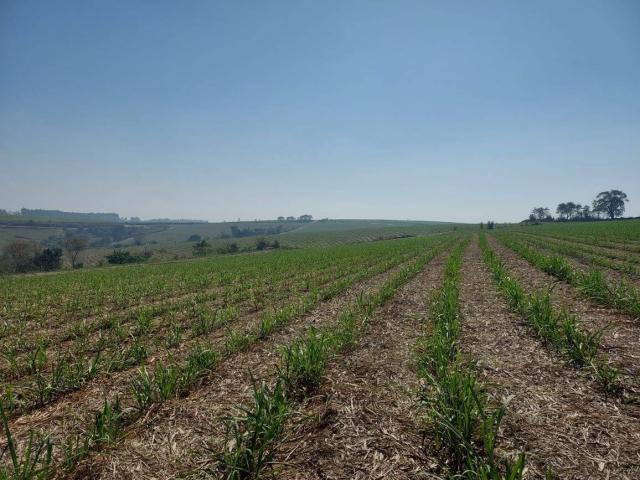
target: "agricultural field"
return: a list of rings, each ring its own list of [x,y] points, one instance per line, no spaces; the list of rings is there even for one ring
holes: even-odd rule
[[[514,479],[525,478],[640,478],[640,221],[574,223],[481,229],[477,226],[427,225],[356,225],[351,221],[342,228],[315,223],[277,236],[289,248],[161,263],[65,271],[44,275],[13,275],[0,278],[0,414],[2,425],[0,479],[279,478],[287,479],[420,478]]]
[[[219,255],[219,250],[233,243],[240,250],[253,250],[257,239],[264,238],[271,242],[277,241],[281,248],[291,249],[296,248],[325,247],[398,238],[420,236],[449,232],[455,229],[465,229],[468,225],[437,222],[384,220],[323,220],[311,222],[287,221],[266,221],[199,223],[159,223],[137,224],[49,222],[41,221],[21,222],[9,221],[0,216],[0,252],[14,241],[28,241],[40,248],[62,246],[66,236],[81,236],[87,239],[89,245],[80,252],[77,261],[85,267],[108,266],[105,257],[116,249],[127,250],[133,255],[147,255],[145,263],[161,263],[194,259],[193,247],[196,242],[193,238],[206,241],[209,246],[208,256]],[[243,232],[243,236],[232,236],[233,229]],[[69,260],[65,257],[64,268],[72,268]]]

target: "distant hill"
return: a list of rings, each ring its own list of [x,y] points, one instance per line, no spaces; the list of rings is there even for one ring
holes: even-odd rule
[[[50,221],[86,222],[104,222],[117,223],[124,220],[116,213],[97,213],[91,212],[87,213],[75,212],[67,212],[58,210],[30,209],[22,208],[19,215],[27,219],[32,219]]]
[[[23,208],[18,212],[9,212],[0,208],[0,223],[26,224],[29,223],[47,224],[63,226],[62,224],[92,224],[97,223],[120,224],[124,223],[137,224],[184,224],[209,223],[205,220],[191,219],[174,219],[164,218],[145,220],[135,217],[127,218],[121,217],[116,213],[88,212],[70,212],[58,210],[38,209],[31,209]]]
[[[443,225],[452,224],[452,222],[424,221],[410,220],[396,220],[374,219],[322,219],[304,225],[297,229],[300,232],[310,233],[314,232],[351,230],[366,229],[377,229],[395,227],[421,227],[433,225]]]
[[[259,237],[264,236],[279,242],[281,248],[307,248],[375,241],[436,234],[458,229],[471,228],[467,225],[444,222],[394,220],[341,219],[337,220],[326,219],[310,221],[296,219],[229,222],[193,223],[171,222],[143,222],[135,218],[125,219],[118,216],[119,222],[102,222],[99,214],[78,214],[60,218],[60,213],[73,213],[54,210],[39,210],[40,217],[29,215],[36,210],[25,209],[26,214],[0,215],[0,254],[4,247],[16,240],[30,240],[40,247],[59,247],[67,235],[78,235],[89,239],[89,248],[82,252],[79,258],[86,268],[104,262],[104,257],[116,248],[124,248],[137,255],[150,253],[152,262],[192,258],[194,242],[205,240],[210,244],[213,251],[233,243],[242,248],[251,248]],[[59,215],[55,221],[45,215]],[[90,221],[82,221],[78,218],[90,218]]]

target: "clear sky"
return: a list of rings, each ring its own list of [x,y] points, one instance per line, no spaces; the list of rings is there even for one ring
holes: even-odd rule
[[[268,218],[306,213],[330,218],[383,218],[470,221],[488,220],[508,221],[524,219],[534,205],[554,208],[561,201],[588,203],[602,190],[616,188],[628,193],[627,214],[640,215],[640,1],[326,1],[64,1],[0,0],[0,208],[49,208],[79,211],[115,211],[125,216],[202,218],[211,220]]]

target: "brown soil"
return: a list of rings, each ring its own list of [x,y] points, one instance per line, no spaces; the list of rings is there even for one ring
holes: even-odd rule
[[[636,402],[640,400],[640,386],[637,381],[640,373],[640,321],[632,316],[621,313],[613,309],[601,306],[580,295],[572,286],[560,281],[534,267],[510,249],[503,246],[489,236],[488,240],[491,246],[504,262],[510,274],[520,281],[526,289],[547,289],[552,288],[551,294],[553,303],[557,307],[565,306],[569,311],[577,316],[582,327],[592,331],[606,328],[602,341],[603,350],[610,358],[613,365],[620,369],[629,400]]]
[[[442,254],[429,265],[414,279],[403,286],[392,300],[374,314],[370,328],[353,353],[343,357],[327,369],[325,382],[317,394],[301,409],[300,416],[313,419],[303,423],[300,431],[295,432],[295,438],[283,445],[276,459],[276,477],[284,479],[374,479],[399,479],[416,478],[438,464],[434,457],[428,457],[423,450],[419,424],[415,408],[418,379],[415,369],[414,346],[423,329],[431,291],[440,285],[443,265],[448,255]]]
[[[504,402],[508,404],[500,446],[505,453],[526,450],[529,478],[542,478],[548,465],[557,478],[581,479],[596,478],[634,479],[640,477],[640,421],[629,413],[627,407],[615,401],[607,401],[593,381],[584,373],[567,366],[561,359],[547,351],[534,337],[532,331],[510,313],[505,302],[492,285],[490,273],[482,261],[478,244],[474,241],[466,253],[462,269],[461,301],[464,317],[460,346],[465,356],[478,361],[479,371],[496,403]],[[499,249],[501,256],[508,257],[503,249]],[[515,263],[511,257],[509,263]]]

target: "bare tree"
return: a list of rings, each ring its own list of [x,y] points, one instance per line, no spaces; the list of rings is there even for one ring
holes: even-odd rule
[[[64,242],[64,247],[70,258],[71,262],[72,268],[75,268],[78,256],[80,252],[86,249],[88,245],[88,240],[86,237],[73,235],[66,238]]]
[[[23,240],[15,240],[9,244],[4,248],[2,258],[0,259],[4,270],[14,273],[20,273],[35,269],[33,261],[36,255],[39,253],[37,247],[34,242]]]

